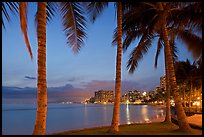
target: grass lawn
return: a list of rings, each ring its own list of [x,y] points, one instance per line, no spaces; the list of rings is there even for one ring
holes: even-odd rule
[[[117,133],[107,133],[109,126],[103,127],[93,128],[78,130],[67,131],[55,133],[51,135],[202,135],[202,130],[198,129],[192,129],[192,131],[188,133],[183,132],[178,130],[178,126],[174,124],[170,123],[166,123],[160,122],[158,123],[152,123],[140,124],[122,125],[120,127],[120,131]]]

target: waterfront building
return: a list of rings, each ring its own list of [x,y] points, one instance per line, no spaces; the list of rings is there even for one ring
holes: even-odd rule
[[[127,94],[123,94],[125,95],[122,95],[121,100],[121,102],[126,103],[128,99],[128,95]]]
[[[166,76],[162,76],[161,78],[160,76],[160,89],[164,91],[166,91]]]
[[[161,90],[160,86],[157,86],[155,89],[155,94],[160,92]]]
[[[144,97],[144,93],[146,93],[146,92],[134,90],[135,91],[128,91],[128,93],[123,95],[122,94],[121,101],[121,102],[125,103],[128,102],[133,103],[139,101],[141,101],[145,99],[146,95]]]
[[[95,97],[95,102],[98,103],[104,103],[113,102],[114,100],[114,95],[113,91],[105,90],[100,90],[95,92],[95,96],[94,99]]]
[[[142,95],[144,94],[142,94],[143,92],[135,90],[136,91],[129,91],[128,94],[128,98],[129,102],[135,102],[135,101],[143,99]]]

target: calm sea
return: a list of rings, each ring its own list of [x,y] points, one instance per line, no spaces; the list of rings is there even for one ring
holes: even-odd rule
[[[57,132],[68,130],[72,130],[92,127],[103,126],[107,126],[111,124],[113,107],[113,104],[72,104],[52,104],[48,104],[47,123],[47,134]],[[36,105],[30,104],[2,104],[2,135],[23,135],[27,134],[31,135],[34,127],[36,112]],[[165,116],[165,109],[156,106],[146,105],[131,105],[121,104],[120,111],[120,124],[143,123],[159,121],[163,121]]]

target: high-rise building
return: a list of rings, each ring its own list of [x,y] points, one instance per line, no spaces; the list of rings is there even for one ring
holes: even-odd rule
[[[95,102],[102,103],[109,102],[113,102],[114,100],[114,96],[113,91],[105,90],[98,90],[100,91],[96,91],[95,94]]]
[[[161,78],[160,76],[160,89],[166,91],[166,76],[162,76]]]
[[[126,94],[122,95],[121,100],[121,102],[127,102],[128,98],[128,96],[129,95]]]
[[[128,100],[131,102],[135,102],[137,100],[141,100],[143,98],[142,95],[143,92],[135,90],[136,91],[129,91],[127,95]]]

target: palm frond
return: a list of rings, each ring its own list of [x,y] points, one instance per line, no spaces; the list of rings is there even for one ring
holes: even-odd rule
[[[86,37],[86,18],[84,14],[85,12],[83,8],[81,3],[73,2],[61,2],[60,5],[61,7],[60,12],[62,16],[62,22],[64,27],[64,31],[67,38],[67,42],[71,47],[75,54],[76,53],[80,50],[80,49],[83,44],[84,44],[84,40]]]
[[[170,29],[172,28],[169,29],[170,41],[169,39],[170,46],[172,53],[173,60],[174,62],[177,61],[178,57],[177,53],[178,55],[178,49],[175,44],[175,38],[177,34],[176,30],[177,31],[176,29]]]
[[[130,55],[130,59],[128,60],[127,67],[129,73],[132,74],[134,72],[138,65],[138,62],[142,59],[144,54],[147,53],[148,50],[151,45],[152,41],[152,39],[155,37],[151,34],[150,33],[147,37],[146,34],[144,37],[143,35],[137,47],[135,48],[134,49],[131,53]],[[145,36],[146,38],[145,42],[144,40],[143,42]]]
[[[140,18],[138,17],[137,19],[136,16],[133,15],[135,17],[134,19],[136,20],[130,20],[133,19],[130,15],[131,14],[132,16],[132,11],[130,9],[129,13],[127,10],[127,13],[123,15],[123,21],[122,25],[123,29],[123,38],[124,36],[127,37],[131,35],[126,33],[129,33],[131,30],[134,31],[136,33],[139,31],[135,31],[133,30],[137,30],[137,28],[135,28],[141,24],[138,24],[139,21],[140,23]],[[112,45],[117,45],[117,27],[114,31],[113,42],[112,40]],[[130,45],[124,45],[127,47]],[[124,52],[125,50],[127,48],[124,48]],[[131,7],[130,4],[129,7]],[[137,13],[136,15],[138,15]],[[127,41],[126,39],[125,41]],[[133,11],[134,13],[134,10]]]
[[[173,59],[173,63],[174,62],[178,60],[178,50],[177,46],[176,46],[174,41],[172,42],[170,42],[170,46],[172,54]]]
[[[123,43],[123,47],[124,53],[126,51],[130,44],[136,40],[136,39],[140,38],[143,33],[145,32],[145,28],[144,27],[133,31],[127,31],[125,34],[126,37],[125,38]]]
[[[16,14],[17,12],[18,14],[18,2],[6,2],[6,4],[12,13]]]
[[[144,4],[149,6],[155,9],[157,8],[156,3],[154,2],[143,2]]]
[[[8,12],[8,8],[15,16],[17,12],[18,14],[18,2],[2,2],[2,8],[3,14],[7,21],[10,22],[10,16]],[[2,24],[5,30],[5,25],[4,20],[2,15]]]
[[[23,33],[24,38],[26,45],[27,48],[30,55],[31,59],[33,58],[31,47],[28,39],[27,28],[27,3],[25,2],[20,2],[19,7],[20,20],[21,30]]]
[[[154,67],[157,68],[158,57],[160,54],[161,49],[164,47],[164,42],[162,37],[159,37],[158,41],[156,54],[155,57],[155,62]]]
[[[46,9],[46,23],[52,22],[51,21],[52,19],[55,15],[58,10],[59,5],[57,4],[59,3],[53,2],[47,2]],[[37,23],[38,21],[37,20],[38,16],[37,18],[38,14],[36,11],[35,18],[35,27],[37,31]]]
[[[128,48],[131,43],[135,41],[138,35],[137,34],[137,33],[130,31],[126,33],[126,36],[123,42],[123,51],[125,52]]]
[[[182,25],[189,28],[194,29],[196,29],[196,31],[202,31],[202,3],[198,2],[191,2],[185,5],[188,5],[177,10],[173,10],[170,12],[169,13],[171,18],[175,25],[176,24],[178,26],[182,26]]]
[[[108,2],[88,2],[87,5],[87,9],[89,17],[92,23],[93,23],[100,14],[102,14],[102,11],[106,8],[108,7]]]
[[[135,41],[135,40],[140,38],[146,30],[146,28],[144,27],[142,28],[137,29],[135,28],[133,29],[131,28],[127,30],[124,30],[123,33],[123,39],[124,37],[123,46],[123,52],[125,52],[131,43]],[[114,31],[113,42],[112,40],[112,45],[117,45],[117,40],[118,36],[117,31],[117,27]]]
[[[202,38],[201,38],[193,33],[192,32],[191,30],[179,30],[178,35],[177,37],[181,39],[183,43],[184,41],[185,45],[192,54],[192,57],[195,59],[199,58],[202,53]]]
[[[117,40],[118,42],[117,38],[118,40],[118,28],[115,28],[114,31],[112,43],[113,46],[117,45]]]
[[[48,2],[46,7],[47,9],[47,13],[46,11],[47,15],[46,19],[49,23],[51,21],[53,17],[56,13],[58,5],[56,2]]]
[[[137,37],[138,38],[143,35],[143,36],[147,36],[157,29],[157,24],[159,20],[158,16],[156,15],[155,11],[146,10],[146,9],[144,10],[145,6],[146,7],[150,5],[144,5],[144,4],[139,7],[138,8],[137,10],[133,8],[126,13],[123,18],[123,34],[125,35],[125,39],[123,43],[123,50],[126,51],[132,41],[133,43]],[[140,41],[141,42],[145,41],[146,38],[147,40],[147,37],[143,37]]]

